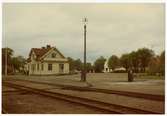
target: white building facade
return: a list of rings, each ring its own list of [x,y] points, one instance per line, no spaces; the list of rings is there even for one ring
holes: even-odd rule
[[[104,64],[104,68],[103,72],[105,73],[114,72],[126,72],[126,69],[123,67],[117,67],[113,70],[109,68],[108,63],[109,59],[108,58]]]
[[[107,59],[104,64],[104,68],[103,72],[106,73],[112,72],[112,69],[109,68],[108,63],[108,59]]]
[[[59,52],[57,48],[47,45],[47,47],[37,48],[32,48],[30,52],[29,57],[27,61],[26,68],[29,75],[46,75],[63,74],[68,74],[69,72],[69,63],[67,58],[65,58],[63,54]]]

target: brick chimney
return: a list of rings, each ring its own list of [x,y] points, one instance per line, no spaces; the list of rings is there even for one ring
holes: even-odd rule
[[[52,47],[49,45],[45,46],[47,47],[47,49]]]

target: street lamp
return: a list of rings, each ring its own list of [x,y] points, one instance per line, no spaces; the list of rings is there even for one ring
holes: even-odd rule
[[[86,25],[88,21],[88,19],[86,18],[83,19],[84,27],[84,70],[82,71],[81,80],[81,81],[85,82],[86,80],[86,72],[87,74],[86,67]]]

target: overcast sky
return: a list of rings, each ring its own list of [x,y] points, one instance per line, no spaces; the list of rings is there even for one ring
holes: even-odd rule
[[[19,3],[11,4],[3,4],[3,32],[2,47],[6,46],[11,48],[15,51],[15,55],[21,55],[28,58],[28,54],[31,48],[36,48],[44,46],[48,44],[55,46],[67,57],[78,58],[83,59],[83,28],[82,17],[88,17],[87,34],[87,60],[93,62],[98,56],[103,56],[106,58],[114,54],[121,57],[121,54],[130,52],[139,48],[145,47],[150,48],[154,50],[156,54],[160,54],[165,48],[165,4],[116,4],[112,3],[108,4],[53,4],[34,4],[23,4]]]

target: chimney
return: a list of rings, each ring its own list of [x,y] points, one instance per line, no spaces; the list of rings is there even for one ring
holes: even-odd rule
[[[49,45],[45,46],[47,47],[47,49],[52,47]]]

